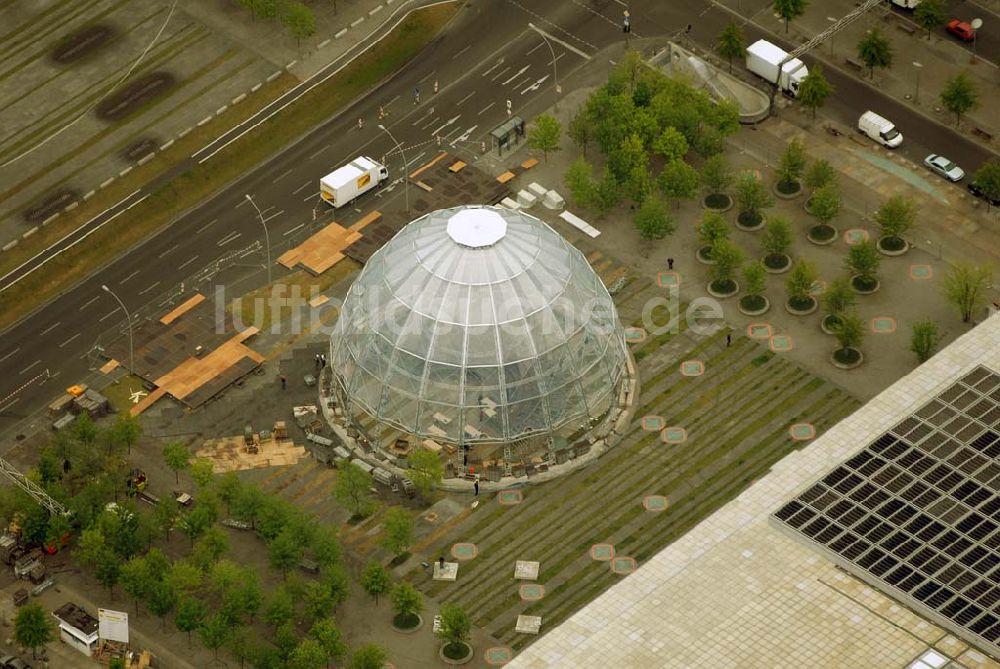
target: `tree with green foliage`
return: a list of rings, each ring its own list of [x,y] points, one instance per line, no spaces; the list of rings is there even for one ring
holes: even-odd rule
[[[994,158],[988,158],[973,176],[972,181],[982,192],[987,202],[987,211],[990,211],[991,201],[1000,200],[1000,163]]]
[[[712,244],[711,257],[714,262],[708,267],[711,280],[710,287],[720,293],[731,293],[737,288],[733,278],[744,261],[744,254],[736,244],[727,238],[719,238]]]
[[[252,15],[252,20],[255,21],[258,15],[264,18],[272,19],[278,15],[278,0],[238,0],[242,5],[251,11]]]
[[[828,184],[836,182],[837,175],[835,170],[831,164],[826,159],[819,159],[810,164],[805,173],[804,180],[805,185],[814,191]]]
[[[335,625],[333,620],[329,618],[315,621],[312,625],[308,633],[309,638],[316,640],[323,649],[326,657],[326,662],[340,662],[347,654],[347,646],[340,632]]]
[[[344,566],[338,564],[321,569],[320,580],[330,592],[333,599],[333,603],[334,607],[338,606],[347,600],[350,595],[350,578]]]
[[[287,588],[283,586],[280,586],[273,591],[270,599],[265,607],[263,616],[265,621],[270,625],[276,629],[282,625],[292,620],[295,614],[294,598]]]
[[[839,315],[837,322],[831,328],[840,345],[840,349],[834,352],[835,357],[842,362],[852,362],[857,356],[851,353],[849,349],[858,349],[864,340],[865,332],[864,323],[856,312],[850,311]]]
[[[351,658],[350,669],[382,669],[385,665],[388,659],[388,652],[383,648],[373,643],[368,643],[358,646],[352,653]]]
[[[250,523],[252,530],[256,530],[256,525],[266,501],[266,495],[257,485],[246,485],[237,496],[233,503],[233,514],[241,521]]]
[[[682,159],[689,152],[689,145],[684,135],[675,128],[671,127],[666,127],[657,136],[653,142],[652,147],[653,152],[665,158],[667,162],[675,160]]]
[[[340,564],[343,552],[342,548],[334,528],[328,528],[321,532],[318,532],[310,543],[313,559],[318,563],[321,568],[333,566]]]
[[[800,259],[794,263],[785,284],[790,306],[798,310],[808,309],[815,303],[815,299],[810,295],[819,276],[817,268],[813,262],[804,259]]]
[[[322,646],[316,640],[307,638],[300,641],[291,654],[287,663],[288,669],[316,669],[327,664],[327,659],[326,654]]]
[[[896,250],[905,248],[906,244],[904,237],[915,225],[917,213],[917,207],[914,201],[902,195],[897,194],[890,197],[876,210],[873,216],[874,220],[879,227],[883,238],[879,242],[885,249]]]
[[[780,17],[785,23],[785,33],[787,34],[790,21],[803,15],[808,4],[807,0],[774,0],[772,6],[776,15]]]
[[[312,622],[328,617],[336,605],[331,590],[324,582],[310,580],[305,582],[297,598],[301,603],[301,613],[305,620]]]
[[[594,179],[592,167],[583,157],[579,157],[571,164],[564,177],[564,181],[574,202],[581,207],[590,208],[596,205],[597,197],[597,185]]]
[[[820,221],[820,225],[829,227],[832,221],[840,211],[842,201],[838,185],[833,182],[826,184],[815,191],[810,198],[808,206],[809,212]]]
[[[205,619],[198,629],[198,635],[204,646],[208,649],[213,651],[215,660],[218,660],[218,650],[224,643],[231,628],[230,622],[221,614],[218,613]]]
[[[98,434],[98,429],[88,412],[81,412],[74,421],[72,433],[80,444],[87,446],[91,446],[95,444]]]
[[[641,237],[646,240],[661,239],[674,232],[674,223],[666,204],[660,197],[653,195],[645,199],[634,216],[634,223]]]
[[[700,177],[697,171],[683,160],[677,159],[666,162],[657,180],[657,184],[661,192],[669,199],[674,201],[678,207],[680,199],[691,199],[696,195],[700,181]]]
[[[97,528],[89,528],[82,532],[77,552],[77,556],[80,561],[93,569],[97,580],[113,595],[114,586],[118,583],[123,560],[108,544],[105,535]]]
[[[355,518],[363,518],[372,512],[371,490],[373,483],[371,475],[353,462],[348,462],[338,468],[337,477],[333,487],[334,497],[342,504],[350,510]]]
[[[712,250],[720,239],[728,239],[731,231],[729,226],[721,215],[710,210],[703,213],[699,222],[696,227],[696,230],[701,246],[698,252],[705,259],[712,260]]]
[[[176,591],[182,596],[192,595],[200,591],[204,585],[205,581],[205,573],[198,567],[189,560],[176,560],[168,566],[165,578],[170,581]]]
[[[141,426],[137,418],[127,411],[121,411],[117,416],[109,431],[109,437],[112,443],[125,447],[130,454],[132,445],[137,442],[142,433]]]
[[[398,506],[392,506],[386,512],[382,521],[382,534],[380,540],[380,545],[395,557],[405,554],[413,541],[414,524],[412,516],[406,509]]]
[[[795,187],[802,178],[807,166],[807,159],[803,142],[800,138],[794,137],[786,146],[780,157],[776,170],[777,186],[780,191],[790,194],[796,191]]]
[[[225,505],[227,515],[233,513],[232,506],[242,492],[243,484],[237,473],[233,471],[225,473],[216,480],[216,491],[221,502]]]
[[[638,133],[633,132],[608,154],[607,166],[613,174],[616,182],[623,184],[628,180],[635,168],[642,168],[648,172],[649,156],[645,143]]]
[[[284,26],[295,38],[297,43],[297,47],[301,48],[301,39],[311,37],[316,31],[316,22],[314,13],[310,8],[301,2],[291,2],[284,5],[280,16],[281,22]]]
[[[245,669],[248,662],[261,660],[265,662],[264,666],[272,666],[269,661],[260,657],[257,641],[259,637],[257,630],[245,625],[241,625],[230,630],[225,644],[226,648],[235,660],[239,662],[240,669]]]
[[[917,356],[918,362],[922,364],[931,358],[936,351],[943,338],[936,323],[930,320],[922,320],[913,324],[909,349]]]
[[[914,9],[913,14],[913,18],[916,23],[926,30],[926,38],[930,41],[931,32],[936,28],[944,24],[947,17],[946,9],[940,0],[922,0]]]
[[[419,620],[419,615],[423,609],[423,598],[420,592],[408,582],[402,581],[392,589],[391,596],[392,603],[395,614],[394,623],[397,627],[406,628],[414,627]]]
[[[379,596],[387,593],[391,591],[392,585],[389,574],[385,568],[378,562],[372,561],[366,565],[361,577],[361,585],[368,594],[374,598],[376,606],[378,604]]]
[[[742,29],[739,24],[730,21],[719,35],[716,42],[716,50],[722,58],[726,59],[730,73],[732,73],[732,62],[734,58],[742,58],[745,53],[745,43]]]
[[[797,97],[801,104],[810,110],[814,121],[816,117],[816,111],[825,104],[826,99],[835,92],[835,87],[824,77],[822,66],[817,63],[809,68],[809,73],[802,82]]]
[[[824,321],[828,328],[837,322],[840,316],[854,306],[857,300],[856,295],[850,286],[849,280],[843,277],[838,277],[829,284],[822,296],[822,300],[826,315]]]
[[[956,126],[960,124],[962,115],[978,107],[979,103],[979,93],[974,82],[963,72],[954,76],[947,81],[940,95],[941,104],[947,110],[955,114]]]
[[[561,125],[552,115],[543,113],[536,118],[534,126],[529,130],[527,140],[528,146],[533,149],[542,151],[546,163],[548,153],[560,150],[560,143],[562,130]]]
[[[853,274],[852,285],[861,290],[872,290],[878,285],[878,271],[881,260],[881,256],[874,243],[869,240],[864,240],[849,247],[848,254],[845,260],[845,268]]]
[[[126,593],[133,598],[135,607],[135,614],[138,619],[140,601],[146,598],[152,584],[157,579],[150,572],[148,564],[144,557],[133,557],[121,567],[119,578],[119,582]]]
[[[772,206],[774,202],[774,198],[767,190],[756,173],[749,171],[744,171],[736,178],[735,191],[735,198],[739,209],[738,218],[739,222],[746,227],[751,228],[759,226],[763,221],[762,209]]]
[[[873,78],[875,68],[887,68],[891,66],[893,61],[893,49],[888,39],[883,36],[880,29],[876,27],[867,32],[858,45],[858,54],[864,65],[870,69],[870,78]]]
[[[942,281],[941,289],[946,300],[960,311],[963,322],[969,322],[975,312],[981,310],[986,303],[988,293],[992,285],[993,274],[989,267],[960,262],[953,265]]]
[[[163,457],[165,462],[170,469],[175,472],[175,483],[179,485],[179,472],[189,468],[191,460],[191,455],[188,449],[183,443],[177,442],[169,442],[164,446],[163,453]]]
[[[586,155],[587,146],[594,137],[595,130],[593,121],[585,109],[578,109],[571,119],[568,126],[567,132],[570,138],[575,144],[581,148],[584,157]]]
[[[639,165],[635,165],[631,170],[628,177],[622,185],[622,189],[627,197],[641,205],[647,198],[649,194],[653,191],[654,185],[652,177],[647,166]]]
[[[304,552],[304,547],[298,536],[289,530],[285,530],[268,543],[268,557],[270,565],[281,573],[283,581],[287,581],[288,573],[298,565]]]
[[[722,195],[733,182],[734,178],[733,170],[726,159],[721,153],[706,160],[702,168],[701,177],[709,196],[714,195]]]
[[[744,293],[749,297],[760,296],[765,289],[768,274],[764,265],[761,261],[757,260],[746,263],[742,268],[742,274]]]
[[[193,548],[195,542],[205,531],[209,529],[214,521],[211,514],[211,510],[206,506],[199,504],[192,510],[179,516],[177,523],[177,527],[187,536]]]
[[[459,606],[452,604],[444,604],[440,610],[441,623],[437,634],[446,644],[444,650],[445,655],[453,659],[463,657],[466,653],[466,647],[470,637],[472,622],[468,614]]]
[[[154,580],[150,584],[145,597],[145,602],[147,607],[152,614],[160,618],[161,624],[161,630],[165,625],[165,618],[174,608],[177,602],[177,594],[169,581],[159,580]]]
[[[213,463],[205,458],[197,458],[190,462],[188,468],[190,476],[197,486],[199,491],[203,493],[210,488],[214,480]]]
[[[206,618],[208,611],[206,603],[197,597],[191,596],[186,596],[181,598],[177,604],[177,609],[174,618],[174,623],[179,631],[187,633],[189,649],[191,645],[191,633],[199,628]]]
[[[32,659],[37,659],[37,649],[56,639],[55,626],[52,618],[36,601],[24,605],[18,609],[14,621],[14,639],[18,645],[32,649]]]
[[[616,177],[608,165],[605,165],[600,181],[596,184],[596,206],[600,214],[602,215],[617,205],[621,200],[622,196],[621,187]]]
[[[229,535],[222,527],[214,526],[208,528],[196,541],[192,549],[191,558],[192,562],[206,572],[224,555],[229,551],[230,547]]]

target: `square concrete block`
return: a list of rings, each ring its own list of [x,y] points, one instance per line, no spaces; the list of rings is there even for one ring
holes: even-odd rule
[[[517,203],[523,208],[530,208],[536,204],[538,200],[536,196],[527,190],[520,190],[517,195]]]
[[[565,206],[565,202],[563,197],[559,193],[554,190],[548,190],[543,197],[542,202],[545,207],[552,210],[562,210]]]
[[[524,614],[518,616],[516,623],[515,631],[520,633],[533,634],[539,634],[542,618],[539,616],[522,615]]]
[[[500,206],[514,210],[520,209],[520,205],[514,200],[509,197],[504,197],[500,202]]]
[[[516,561],[514,578],[518,580],[536,580],[539,572],[539,561],[525,561],[519,560]]]
[[[545,196],[548,189],[535,182],[528,185],[528,190],[534,194],[539,199]]]
[[[458,571],[459,563],[455,562],[445,562],[443,569],[437,561],[434,563],[433,580],[446,581],[456,581]]]

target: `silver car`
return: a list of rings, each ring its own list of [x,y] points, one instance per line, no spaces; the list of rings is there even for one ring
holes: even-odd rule
[[[933,171],[952,182],[960,182],[965,176],[965,172],[953,162],[946,157],[936,154],[930,154],[924,160],[924,164]]]

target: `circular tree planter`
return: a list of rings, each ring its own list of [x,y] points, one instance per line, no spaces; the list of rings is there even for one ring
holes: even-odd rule
[[[909,248],[909,244],[903,239],[896,237],[888,237],[884,236],[879,238],[876,245],[878,251],[884,255],[889,256],[899,256],[905,254]]]
[[[764,314],[769,310],[770,306],[769,300],[763,295],[746,295],[741,297],[738,303],[738,308],[741,313],[748,316],[758,316]]]
[[[773,274],[781,274],[788,271],[792,265],[791,257],[783,253],[781,254],[768,254],[762,259],[767,272]]]
[[[808,214],[813,215],[814,213],[811,208],[812,200],[813,202],[813,197],[811,196],[804,201],[803,206],[804,211]]]
[[[701,263],[707,265],[712,265],[717,264],[715,260],[710,258],[708,255],[712,247],[706,245],[699,248],[696,252],[696,259]]]
[[[789,182],[778,181],[772,186],[772,190],[775,196],[781,199],[789,200],[798,197],[802,192],[802,184],[797,180]]]
[[[764,226],[765,218],[761,212],[757,211],[745,211],[738,214],[736,221],[736,227],[744,231],[755,231],[760,229]]]
[[[828,314],[820,321],[820,328],[825,334],[832,335],[836,334],[832,328],[839,323],[839,318],[834,314]]]
[[[836,367],[840,369],[852,369],[858,367],[863,363],[864,359],[863,353],[855,348],[849,347],[835,350],[831,356],[831,363]]]
[[[392,622],[393,631],[403,634],[412,634],[420,630],[423,626],[423,619],[418,613],[407,616],[394,615]]]
[[[876,278],[872,280],[867,281],[859,275],[853,275],[850,284],[853,291],[858,294],[867,295],[877,292],[880,287],[880,280]]]
[[[731,279],[723,281],[715,281],[708,283],[707,292],[714,297],[721,299],[727,298],[736,294],[739,290],[739,285],[736,280]]]
[[[823,246],[831,244],[838,239],[838,231],[834,226],[825,224],[818,224],[810,228],[807,234],[808,241],[816,245]]]
[[[813,297],[810,296],[801,300],[790,298],[786,301],[785,306],[786,311],[797,316],[803,316],[811,314],[818,309],[818,301]]]
[[[724,193],[709,193],[703,200],[703,208],[720,213],[728,212],[733,206],[733,199],[728,195]]]
[[[458,647],[454,649],[452,644],[443,644],[439,651],[439,656],[441,660],[450,665],[462,665],[471,661],[474,655],[473,648],[469,644],[462,642],[463,643],[454,645]]]

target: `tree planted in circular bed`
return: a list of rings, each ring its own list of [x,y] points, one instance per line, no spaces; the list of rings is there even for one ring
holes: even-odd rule
[[[878,270],[880,265],[881,257],[874,243],[869,240],[865,240],[850,247],[845,262],[845,266],[852,274],[851,285],[856,291],[864,293],[874,291],[879,287]]]
[[[715,263],[709,269],[711,280],[709,287],[711,292],[724,296],[732,295],[737,292],[739,288],[737,283],[733,278],[744,259],[744,254],[737,245],[727,238],[721,238],[716,240],[711,249],[711,256]]]
[[[822,301],[826,314],[822,323],[824,329],[832,333],[842,314],[849,310],[856,302],[856,294],[852,291],[848,278],[840,277],[831,282],[822,296]]]
[[[701,245],[697,252],[702,259],[709,262],[714,261],[712,251],[717,241],[721,239],[728,239],[731,229],[719,213],[712,211],[705,211],[696,227],[696,231]]]
[[[737,219],[739,225],[745,229],[752,230],[759,229],[765,220],[761,210],[774,205],[774,199],[754,172],[746,171],[740,174],[736,181],[735,188],[735,196],[739,211]]]
[[[725,157],[720,153],[707,159],[702,168],[701,178],[707,192],[704,202],[706,208],[718,210],[726,210],[732,205],[732,200],[725,191],[733,183],[734,177],[733,171]]]
[[[767,272],[761,260],[755,260],[744,265],[742,269],[743,286],[745,293],[740,299],[740,307],[747,312],[759,312],[766,309],[768,305],[768,299],[762,294],[766,286]]]
[[[459,660],[467,656],[472,651],[468,641],[470,637],[472,622],[467,613],[461,608],[455,605],[446,604],[441,607],[440,614],[440,625],[437,635],[445,642],[443,653],[448,659]]]
[[[423,599],[421,594],[410,582],[402,581],[392,590],[391,597],[394,612],[393,625],[398,628],[403,630],[414,629],[420,622],[420,614],[423,609]]]
[[[792,310],[801,312],[810,310],[815,308],[817,304],[816,299],[811,294],[814,285],[818,279],[818,271],[814,263],[804,259],[796,261],[786,281],[786,290],[788,294],[787,306]]]
[[[808,211],[821,222],[810,229],[808,235],[810,239],[821,242],[827,241],[836,236],[837,232],[830,222],[837,216],[841,207],[841,199],[838,186],[833,181],[822,186],[815,191],[809,201]]]
[[[859,349],[863,341],[865,333],[864,323],[857,313],[852,311],[841,314],[836,325],[833,329],[840,346],[833,354],[834,361],[843,365],[854,365],[860,362],[862,355]]]
[[[874,213],[874,219],[880,229],[882,235],[877,244],[880,249],[891,252],[897,252],[904,251],[908,245],[903,236],[912,229],[915,223],[917,211],[916,204],[911,200],[901,195],[894,195],[884,202]]]
[[[769,269],[779,271],[787,268],[791,261],[787,253],[792,243],[792,229],[790,224],[785,218],[776,216],[767,220],[765,228],[761,236],[761,246],[765,253],[763,260],[765,265]]]
[[[836,172],[830,163],[823,158],[812,163],[808,168],[805,174],[804,181],[806,186],[814,192],[818,189],[830,183],[836,183]]]
[[[779,160],[776,172],[777,179],[776,188],[782,195],[794,195],[802,190],[801,179],[806,169],[807,161],[804,145],[798,137],[787,144]]]

